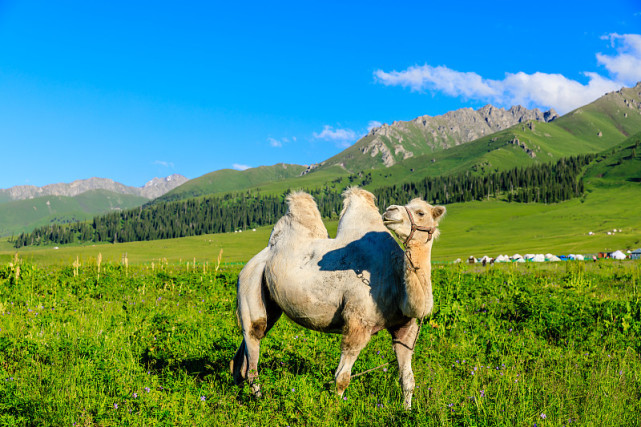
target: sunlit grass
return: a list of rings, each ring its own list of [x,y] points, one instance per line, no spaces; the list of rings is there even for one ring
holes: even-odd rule
[[[262,342],[260,370],[264,399],[254,400],[247,387],[235,387],[227,367],[241,339],[234,315],[237,267],[193,265],[193,257],[177,266],[161,261],[141,266],[102,261],[99,279],[97,262],[83,262],[75,276],[72,264],[42,268],[19,259],[0,265],[0,423],[12,425],[152,425],[304,425],[561,425],[570,422],[585,425],[635,425],[641,414],[641,343],[640,264],[635,262],[504,265],[491,267],[441,266],[434,267],[435,313],[423,327],[413,360],[417,386],[412,412],[404,411],[389,334],[384,331],[373,337],[354,367],[354,374],[390,361],[388,367],[352,380],[343,400],[333,394],[332,376],[339,357],[340,337],[308,331],[283,318]]]

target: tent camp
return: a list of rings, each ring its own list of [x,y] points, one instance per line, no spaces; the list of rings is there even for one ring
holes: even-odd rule
[[[545,259],[548,261],[553,262],[561,261],[562,260],[558,257],[552,254],[549,253],[545,255]]]

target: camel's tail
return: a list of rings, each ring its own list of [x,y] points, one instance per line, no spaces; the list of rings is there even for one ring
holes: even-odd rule
[[[248,364],[248,360],[245,340],[243,340],[230,364],[230,370],[233,376],[235,384],[240,385],[247,378]]]
[[[279,318],[282,312],[269,296],[264,282],[265,268],[270,255],[270,248],[265,248],[248,262],[239,275],[237,286],[237,319],[243,334],[243,340],[230,364],[230,369],[237,384],[245,380],[252,381],[252,377],[256,376],[257,365],[259,353],[259,342]]]

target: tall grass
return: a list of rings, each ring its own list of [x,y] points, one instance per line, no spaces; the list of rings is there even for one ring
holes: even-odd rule
[[[235,387],[227,367],[241,339],[235,319],[235,283],[239,268],[216,264],[215,268],[190,268],[161,261],[145,266],[109,262],[41,268],[17,259],[0,266],[0,424],[9,425],[410,425],[637,425],[641,415],[641,305],[638,292],[641,274],[640,263],[571,263],[543,266],[513,264],[483,268],[458,265],[434,266],[435,312],[424,325],[416,347],[413,364],[417,384],[412,412],[404,411],[389,333],[378,333],[361,354],[353,370],[354,374],[390,361],[389,367],[354,379],[342,399],[335,396],[331,380],[340,355],[340,337],[308,331],[283,318],[262,342],[259,367],[264,397],[255,401],[247,387]]]

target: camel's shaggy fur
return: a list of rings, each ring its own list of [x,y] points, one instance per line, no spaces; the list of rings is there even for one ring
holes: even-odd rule
[[[408,253],[417,269],[412,267],[388,230],[392,230],[402,239],[409,235],[410,223],[405,208],[392,205],[381,218],[371,193],[357,187],[344,191],[344,208],[341,212],[336,239],[329,239],[316,204],[311,196],[300,191],[287,197],[288,211],[275,225],[267,247],[253,258],[240,273],[238,281],[238,316],[244,338],[230,366],[237,382],[248,381],[254,393],[260,395],[257,371],[260,341],[283,313],[297,323],[316,331],[342,333],[341,357],[335,374],[336,390],[342,395],[350,380],[352,365],[374,333],[386,328],[391,334],[397,356],[406,409],[410,407],[414,383],[411,362],[414,342],[418,331],[416,320],[430,313],[433,305],[430,272],[430,256],[433,239],[425,243],[426,233],[417,231],[408,246]],[[435,227],[446,210],[442,207],[433,207],[418,198],[406,205],[411,210],[416,224]]]

